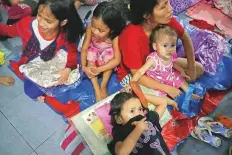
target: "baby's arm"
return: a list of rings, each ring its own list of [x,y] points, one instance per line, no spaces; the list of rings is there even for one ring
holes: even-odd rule
[[[116,143],[115,148],[115,153],[118,155],[127,155],[131,153],[136,145],[138,140],[140,137],[143,131],[147,130],[148,128],[147,122],[145,120],[146,118],[145,118],[140,121],[136,122],[135,121],[133,125],[135,125],[136,126],[134,130],[130,133],[124,141],[120,141]]]
[[[104,72],[108,70],[112,70],[113,69],[119,65],[121,61],[121,55],[119,47],[118,38],[119,37],[117,37],[113,39],[112,42],[113,49],[114,53],[114,55],[113,59],[112,59],[104,65],[99,67],[95,69],[93,69],[94,73],[98,74],[102,72]]]
[[[139,81],[140,78],[145,74],[148,69],[153,68],[155,67],[155,63],[152,58],[148,58],[144,65],[138,70],[136,72],[133,76],[132,80],[130,81],[137,81],[135,82]]]

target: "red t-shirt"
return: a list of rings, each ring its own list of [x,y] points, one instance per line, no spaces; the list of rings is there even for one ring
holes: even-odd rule
[[[31,23],[34,19],[34,17],[24,17],[23,19],[11,26],[4,24],[0,24],[0,35],[13,37],[17,37],[17,36],[21,38],[23,43],[22,50],[25,48],[29,40],[32,35],[32,30]],[[60,50],[63,47],[65,47],[68,53],[66,67],[68,67],[72,69],[75,69],[77,66],[77,54],[78,54],[76,45],[75,41],[74,43],[69,43],[65,38],[65,34],[63,30],[62,29],[56,41],[56,52]],[[18,65],[21,65],[27,63],[26,61],[29,58],[22,56],[20,60],[21,63],[23,63]]]
[[[119,80],[121,81],[126,75],[130,73],[130,69],[138,69],[142,67],[146,60],[146,58],[150,53],[149,39],[145,33],[142,26],[138,25],[128,24],[124,30],[122,32],[119,37],[119,46],[122,56],[122,60],[118,69],[117,74]],[[172,18],[168,25],[176,31],[179,37],[183,35],[184,33],[184,29],[178,22],[175,18]]]

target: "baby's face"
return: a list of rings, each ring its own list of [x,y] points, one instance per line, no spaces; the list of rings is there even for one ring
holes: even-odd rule
[[[144,116],[143,108],[141,103],[139,99],[137,98],[132,98],[130,99],[123,104],[121,112],[121,116],[122,120],[121,124],[125,124],[132,118],[136,116],[140,115]]]
[[[170,60],[170,59],[175,51],[176,51],[176,44],[177,38],[178,37],[174,36],[162,35],[164,36],[159,37],[156,42],[154,46],[153,44],[153,48],[155,45],[156,47],[157,54],[160,55],[158,56],[164,60]]]

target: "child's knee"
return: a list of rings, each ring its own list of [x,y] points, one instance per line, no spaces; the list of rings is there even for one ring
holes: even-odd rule
[[[197,69],[196,67],[197,77],[200,77],[204,72],[204,68],[202,64],[198,63],[196,65]]]

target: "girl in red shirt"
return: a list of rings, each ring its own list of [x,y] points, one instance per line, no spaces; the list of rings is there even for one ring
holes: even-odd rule
[[[22,55],[18,62],[10,62],[11,67],[17,75],[24,79],[23,75],[19,71],[19,66],[27,63],[31,61],[47,61],[52,59],[62,47],[65,47],[68,53],[66,67],[65,69],[59,71],[60,76],[59,83],[60,85],[65,83],[68,79],[71,70],[77,68],[77,53],[76,42],[82,35],[84,30],[82,22],[75,8],[74,4],[72,0],[40,0],[38,8],[37,18],[31,17],[26,17],[21,20],[13,25],[9,26],[4,24],[0,24],[0,35],[13,37],[20,36],[23,42]],[[44,101],[45,95],[35,84],[28,80],[24,80],[24,90],[27,95],[33,99],[39,99],[40,101]]]
[[[131,24],[128,24],[126,28],[122,32],[119,37],[119,46],[122,56],[122,60],[119,68],[117,74],[120,81],[123,86],[127,85],[131,78],[131,74],[133,75],[145,62],[146,58],[150,53],[151,50],[149,46],[149,39],[152,29],[159,24],[166,24],[175,30],[182,41],[185,51],[187,59],[183,58],[177,58],[176,62],[183,68],[184,68],[186,73],[190,78],[191,81],[193,81],[198,77],[203,74],[204,70],[202,64],[195,62],[194,51],[191,39],[188,34],[184,31],[183,27],[178,23],[174,17],[172,17],[172,9],[170,5],[169,0],[131,0],[130,5],[131,18],[132,18]],[[180,95],[180,90],[172,86],[165,85],[158,82],[152,79],[145,75],[143,75],[139,82],[140,84],[152,89],[157,89],[167,93],[170,97],[174,98]]]

